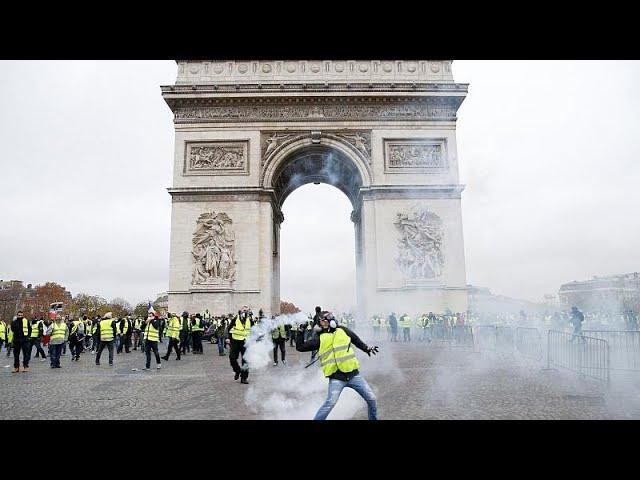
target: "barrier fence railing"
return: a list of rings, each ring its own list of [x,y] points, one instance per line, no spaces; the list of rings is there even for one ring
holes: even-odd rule
[[[494,325],[473,325],[475,348],[478,351],[497,351],[497,327]]]
[[[610,349],[610,356],[611,368],[615,370],[621,370],[640,371],[640,331],[626,330],[615,331],[601,330],[584,330],[583,334],[590,337],[602,339],[608,342]]]
[[[495,335],[496,333],[496,348],[498,352],[504,353],[513,354],[515,350],[514,335],[512,327],[506,326],[496,326]]]
[[[582,377],[586,377],[600,381],[608,386],[610,382],[610,367],[609,346],[606,340],[582,335],[575,335],[550,329],[547,333],[547,368],[558,367],[573,371]]]
[[[515,333],[515,349],[518,354],[526,358],[541,361],[544,357],[544,351],[541,333],[537,328],[527,327],[517,327]]]
[[[583,335],[574,335],[569,333],[551,330],[547,331],[546,336],[536,328],[487,325],[473,325],[473,331],[475,350],[480,351],[489,351],[504,354],[511,354],[536,361],[541,363],[546,362],[547,368],[557,367],[566,369],[574,372],[581,376],[601,381],[608,386],[610,379],[610,362],[611,356],[609,344],[606,339]],[[634,335],[620,336],[615,340],[625,348],[615,347],[619,350],[626,352],[624,360],[632,365],[640,365],[640,352],[637,357],[631,355],[635,348],[640,349],[640,332],[633,332],[638,334],[637,339]],[[606,332],[612,338],[616,338],[612,332]]]

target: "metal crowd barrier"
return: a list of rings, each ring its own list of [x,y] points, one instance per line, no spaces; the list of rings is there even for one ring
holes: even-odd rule
[[[487,350],[490,351],[497,351],[497,327],[493,325],[473,325],[474,336],[475,346],[477,351]]]
[[[526,358],[540,361],[544,358],[542,338],[540,332],[537,328],[525,327],[517,327],[515,334],[515,349],[518,354]]]
[[[640,371],[640,331],[629,331],[584,330],[582,333],[590,337],[602,339],[608,342],[610,349],[610,360],[612,369],[619,370]]]
[[[452,327],[453,339],[454,345],[463,346],[474,346],[474,339],[473,330],[471,326],[465,325],[457,325]]]
[[[610,367],[609,346],[607,340],[581,335],[575,335],[559,331],[549,330],[547,334],[547,368],[554,366],[566,369],[575,372],[582,377],[586,377],[601,381],[608,386],[610,382]]]
[[[508,326],[496,326],[496,348],[499,352],[504,353],[515,353],[515,348],[514,335],[513,328]]]

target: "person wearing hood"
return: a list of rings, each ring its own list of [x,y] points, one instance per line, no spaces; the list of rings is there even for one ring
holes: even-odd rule
[[[375,395],[366,381],[359,373],[359,364],[352,345],[367,353],[367,355],[376,354],[378,350],[377,346],[369,347],[351,329],[337,324],[335,318],[331,312],[323,311],[318,325],[313,328],[318,335],[312,337],[305,343],[304,338],[304,330],[307,326],[303,324],[299,326],[296,338],[296,350],[300,352],[318,350],[318,360],[323,373],[329,380],[327,399],[316,413],[314,420],[324,420],[335,406],[343,389],[348,387],[354,390],[364,398],[368,407],[368,419],[377,420],[377,405]]]

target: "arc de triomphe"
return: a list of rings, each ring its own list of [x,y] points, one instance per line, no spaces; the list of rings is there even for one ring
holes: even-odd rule
[[[454,83],[450,61],[179,61],[176,85],[162,86],[162,95],[174,114],[175,132],[174,186],[168,189],[172,199],[169,301],[169,311],[233,312],[245,304],[272,314],[280,312],[279,239],[283,202],[293,190],[310,182],[325,182],[338,188],[352,201],[356,248],[356,286],[359,311],[368,315],[377,312],[466,310],[467,300],[460,194],[456,145],[456,113],[467,93],[467,84]],[[319,304],[331,303],[330,299],[318,299]]]

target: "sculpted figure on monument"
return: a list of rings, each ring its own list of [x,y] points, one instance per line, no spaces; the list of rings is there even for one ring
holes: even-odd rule
[[[399,241],[399,255],[395,261],[408,279],[429,279],[441,276],[444,263],[442,248],[443,236],[442,221],[438,216],[426,209],[415,210],[408,214],[402,213],[397,213],[397,219],[394,223],[401,233],[401,237]]]
[[[193,146],[190,152],[190,169],[196,170],[234,168],[243,168],[245,159],[242,147],[218,146],[209,146],[197,147]]]
[[[231,228],[232,221],[226,213],[207,212],[201,215],[197,222],[198,227],[193,235],[193,248],[192,253],[194,261],[192,284],[216,284],[232,282],[235,278],[234,244],[235,238]]]

